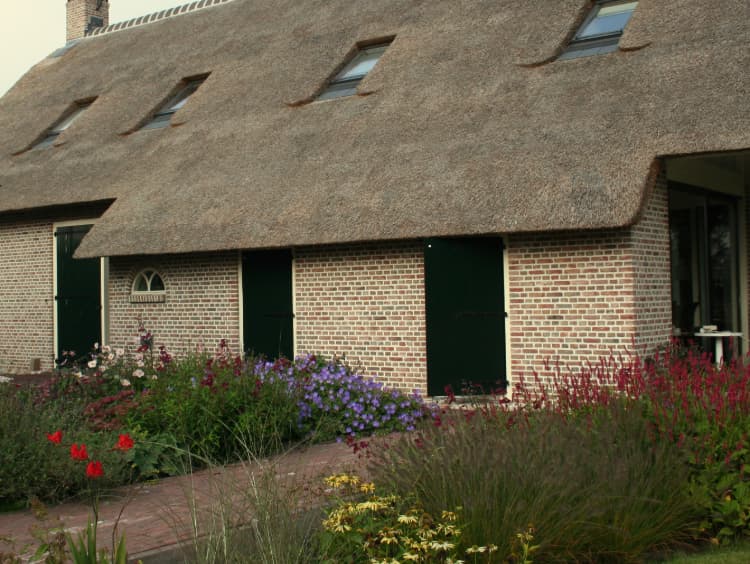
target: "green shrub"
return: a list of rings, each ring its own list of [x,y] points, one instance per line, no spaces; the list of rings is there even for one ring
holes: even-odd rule
[[[87,429],[78,404],[74,407],[49,403],[41,405],[35,404],[32,393],[5,385],[0,385],[0,502],[7,505],[13,502],[24,501],[37,497],[46,502],[59,502],[87,492],[91,484],[85,474],[85,464],[71,459],[69,449],[70,443],[85,444],[89,453],[102,462],[106,474],[98,481],[101,488],[126,483],[130,480],[130,468],[122,453],[112,450],[117,441],[117,433],[107,432],[96,433]],[[54,444],[46,436],[59,430],[64,438],[64,443]]]
[[[259,377],[245,371],[245,364],[219,361],[205,355],[192,355],[178,361],[173,361],[138,399],[128,415],[128,427],[136,428],[150,436],[166,433],[174,438],[178,447],[201,457],[221,463],[240,459],[249,452],[256,456],[263,456],[279,450],[284,444],[297,436],[298,409],[295,396],[289,393],[287,382],[261,382]]]
[[[595,561],[638,561],[646,553],[690,540],[698,525],[701,510],[689,494],[688,467],[678,449],[668,442],[654,444],[648,437],[649,425],[639,410],[628,410],[613,402],[607,409],[590,410],[589,416],[569,419],[551,412],[540,412],[527,417],[502,411],[449,414],[414,435],[398,438],[390,447],[376,451],[372,470],[375,481],[401,495],[414,494],[427,511],[434,512],[446,507],[462,507],[465,524],[462,540],[470,545],[498,544],[501,554],[511,554],[513,538],[530,526],[535,529],[535,542],[540,546],[534,558],[544,562]]]

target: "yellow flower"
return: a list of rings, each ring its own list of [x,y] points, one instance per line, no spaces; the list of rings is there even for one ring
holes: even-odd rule
[[[454,512],[443,510],[442,513],[442,518],[443,520],[452,521],[456,521],[457,519],[457,514]]]
[[[399,523],[406,524],[415,524],[419,521],[415,515],[399,515],[397,519]]]
[[[414,554],[410,552],[405,552],[402,556],[403,560],[408,561],[418,561],[420,560],[420,556],[416,554]]]
[[[466,553],[468,554],[483,553],[488,549],[486,548],[488,547],[475,545],[471,547],[466,549]]]
[[[492,553],[498,550],[498,548],[496,545],[492,544],[491,544],[489,545],[488,546],[488,552],[491,553]]]
[[[446,551],[454,548],[455,546],[454,544],[447,541],[432,541],[429,545],[431,549],[441,551]]]
[[[360,491],[364,493],[372,493],[375,491],[375,487],[374,483],[370,482],[371,483],[364,483],[359,486]]]
[[[459,533],[458,529],[453,525],[438,524],[436,528],[439,533],[443,533],[447,536],[458,536],[460,532]]]

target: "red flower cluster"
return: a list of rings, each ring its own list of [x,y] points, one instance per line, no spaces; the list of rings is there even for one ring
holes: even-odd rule
[[[55,444],[60,444],[62,440],[62,434],[61,430],[58,430],[53,433],[49,434],[47,434],[47,437],[49,441]]]
[[[79,444],[73,443],[70,448],[70,455],[73,460],[80,461],[87,461],[89,457],[85,443]],[[95,460],[88,463],[86,469],[86,475],[88,478],[95,479],[102,477],[104,473],[101,461]],[[126,433],[119,435],[117,443],[114,448],[124,452],[130,450],[134,445],[134,441],[130,435]],[[53,433],[46,434],[48,440],[56,445],[62,443],[62,431],[58,430]]]
[[[122,451],[127,451],[134,447],[134,442],[132,438],[127,434],[119,434],[118,442],[115,448]]]
[[[86,472],[87,477],[94,479],[98,478],[103,476],[104,472],[103,471],[102,463],[99,461],[92,461],[87,465]]]
[[[75,443],[73,443],[70,448],[70,457],[74,460],[84,461],[88,459],[88,455],[85,444],[81,444],[80,447]]]

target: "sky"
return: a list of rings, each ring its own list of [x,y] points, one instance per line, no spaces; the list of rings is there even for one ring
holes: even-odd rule
[[[28,69],[65,43],[66,10],[66,0],[0,0],[0,97],[4,94]],[[180,5],[187,3],[191,0],[110,0],[110,24]]]

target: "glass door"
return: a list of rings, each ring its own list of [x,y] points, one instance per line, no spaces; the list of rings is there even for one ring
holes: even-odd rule
[[[671,247],[671,270],[673,327],[676,335],[691,336],[704,325],[715,325],[719,331],[738,331],[740,326],[738,266],[737,199],[716,194],[672,187],[670,191],[669,215]]]

